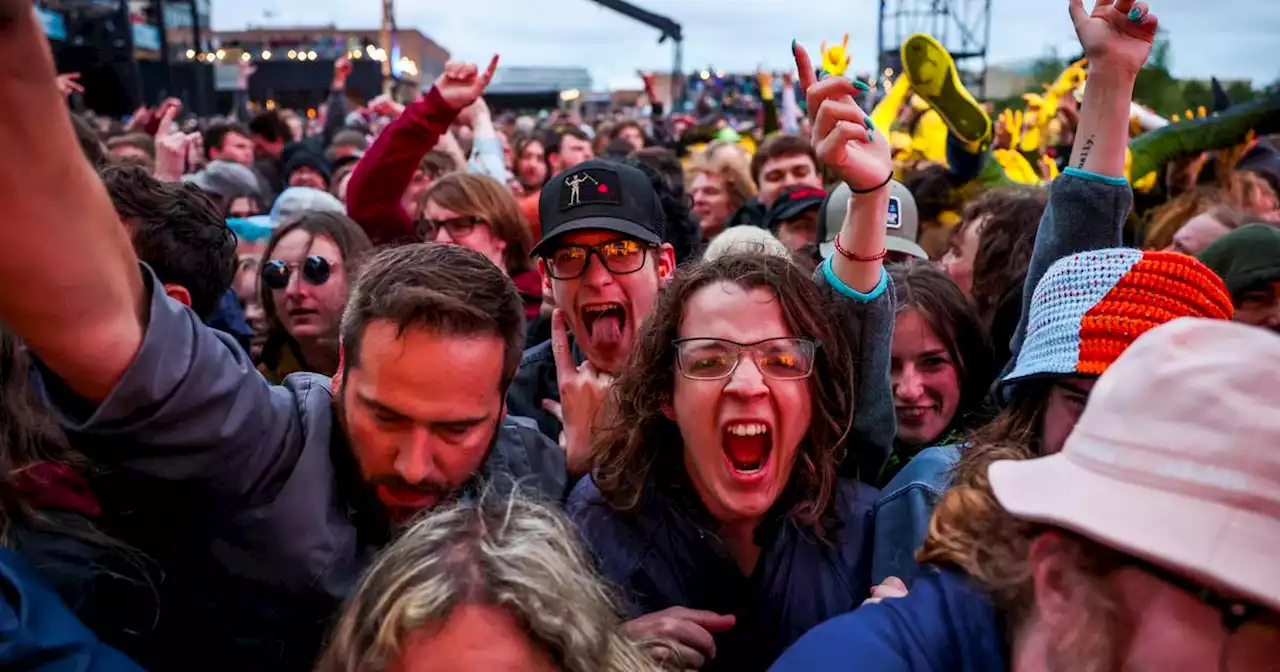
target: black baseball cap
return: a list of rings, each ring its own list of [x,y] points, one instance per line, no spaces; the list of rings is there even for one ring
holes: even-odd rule
[[[784,222],[800,216],[806,212],[820,209],[828,193],[822,189],[809,186],[795,186],[783,191],[769,207],[764,218],[765,228],[774,231]]]
[[[637,168],[612,161],[594,159],[579,164],[552,177],[541,189],[538,212],[542,228],[542,238],[532,249],[532,255],[540,256],[550,251],[559,237],[570,232],[582,230],[603,230],[614,231],[646,243],[656,245],[662,243],[665,219],[661,204],[649,178]]]

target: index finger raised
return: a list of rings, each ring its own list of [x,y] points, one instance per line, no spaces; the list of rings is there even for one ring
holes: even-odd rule
[[[500,58],[499,54],[495,54],[492,58],[481,79],[481,89],[486,88],[492,79],[496,71]]]
[[[816,75],[809,56],[803,46],[793,40],[792,50],[797,67],[799,80],[802,89],[806,90],[816,82]]]
[[[556,308],[552,316],[552,349],[558,376],[558,381],[563,382],[572,378],[578,373],[577,368],[574,364],[568,338],[566,316],[562,309]]]

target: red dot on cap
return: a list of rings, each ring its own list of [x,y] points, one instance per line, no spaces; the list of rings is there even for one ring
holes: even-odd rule
[[[597,187],[598,192],[601,193],[607,193],[608,189],[607,185],[602,184]]]

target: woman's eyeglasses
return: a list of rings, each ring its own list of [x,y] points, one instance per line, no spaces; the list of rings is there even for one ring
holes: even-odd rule
[[[461,216],[452,218],[435,220],[426,218],[419,218],[415,223],[415,230],[420,239],[424,241],[430,241],[434,239],[440,229],[444,229],[452,240],[456,240],[472,233],[476,225],[487,223],[484,217],[476,216]]]
[[[263,265],[261,272],[262,281],[269,288],[275,290],[281,290],[287,287],[292,274],[300,267],[302,279],[314,286],[319,286],[325,284],[331,276],[332,268],[338,265],[320,256],[314,255],[308,257],[300,264],[291,264],[279,259],[267,261]]]
[[[743,353],[749,352],[758,369],[764,377],[776,380],[797,380],[809,377],[813,370],[816,352],[821,342],[803,338],[780,337],[751,343],[740,343],[726,339],[708,338],[686,338],[673,341],[677,351],[677,361],[680,372],[687,378],[697,380],[720,380],[732,375],[740,363]]]
[[[616,240],[592,246],[586,245],[568,245],[557,249],[545,258],[548,271],[551,278],[559,280],[571,280],[583,276],[594,254],[611,274],[622,275],[637,272],[644,266],[650,246],[634,240]]]

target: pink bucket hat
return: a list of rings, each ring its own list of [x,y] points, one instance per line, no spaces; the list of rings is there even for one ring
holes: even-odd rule
[[[992,490],[1001,505],[1015,517],[1069,529],[1104,545],[1178,573],[1203,586],[1236,593],[1261,606],[1280,612],[1280,574],[1275,557],[1280,545],[1280,340],[1270,331],[1219,320],[1185,317],[1158,327],[1138,338],[1099,379],[1083,414],[1060,454],[1030,460],[993,462],[988,472]]]

